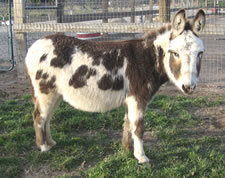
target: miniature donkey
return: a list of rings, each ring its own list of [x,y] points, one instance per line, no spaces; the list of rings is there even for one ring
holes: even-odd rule
[[[199,10],[192,21],[185,18],[185,9],[181,9],[173,18],[172,23],[151,32],[142,38],[122,41],[108,41],[104,42],[88,41],[81,40],[59,33],[47,36],[38,40],[30,47],[25,60],[25,68],[30,79],[33,93],[33,100],[35,107],[33,114],[34,125],[36,136],[36,145],[43,151],[47,151],[53,147],[56,143],[51,137],[50,128],[50,121],[54,112],[62,99],[77,109],[90,112],[103,112],[108,111],[123,105],[127,108],[124,119],[124,126],[122,144],[127,149],[131,148],[130,135],[133,138],[134,154],[139,163],[150,162],[145,153],[143,147],[144,121],[144,114],[147,107],[154,95],[161,85],[170,80],[184,93],[191,94],[196,87],[198,81],[202,56],[204,49],[203,43],[197,34],[204,28],[205,22],[205,14],[203,10]]]

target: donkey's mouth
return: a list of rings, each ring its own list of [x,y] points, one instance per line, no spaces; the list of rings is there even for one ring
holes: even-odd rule
[[[196,87],[196,85],[192,86],[188,86],[182,85],[183,92],[186,94],[190,94],[189,95],[193,93]]]

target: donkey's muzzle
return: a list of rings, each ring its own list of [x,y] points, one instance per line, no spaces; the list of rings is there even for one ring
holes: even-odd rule
[[[183,88],[184,93],[188,94],[192,94],[196,87],[196,85],[191,85],[193,86],[187,85],[182,85],[182,90]]]

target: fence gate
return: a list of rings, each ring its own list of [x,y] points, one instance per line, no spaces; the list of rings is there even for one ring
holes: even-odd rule
[[[0,73],[3,72],[11,71],[14,68],[15,64],[13,52],[13,37],[12,28],[13,22],[11,19],[11,13],[12,1],[10,0],[7,3],[7,0],[4,1],[6,2],[0,2]]]

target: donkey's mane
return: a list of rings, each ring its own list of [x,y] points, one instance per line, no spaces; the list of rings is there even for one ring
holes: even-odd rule
[[[151,32],[146,33],[144,37],[146,39],[150,39],[148,40],[154,39],[159,35],[163,34],[167,31],[170,31],[172,27],[171,24],[168,24],[166,25],[154,30],[149,31]]]

